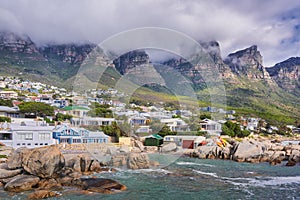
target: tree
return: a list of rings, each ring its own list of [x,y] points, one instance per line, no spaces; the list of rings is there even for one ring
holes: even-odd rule
[[[54,114],[54,108],[51,106],[47,104],[40,102],[24,102],[18,106],[21,112],[25,114],[29,114],[33,113],[37,116],[43,117],[48,116],[53,116]]]
[[[178,133],[176,132],[171,131],[169,127],[166,125],[164,125],[158,133],[161,137],[163,137],[167,135],[175,135]]]
[[[112,110],[109,109],[109,105],[105,104],[103,105],[98,103],[94,103],[91,107],[92,108],[88,113],[89,116],[94,117],[99,117],[112,118],[113,116]]]
[[[240,124],[231,122],[229,121],[227,121],[222,127],[222,134],[224,135],[228,135],[232,137],[246,137],[251,133],[247,130],[241,130]]]
[[[0,106],[4,106],[13,107],[13,104],[11,100],[0,99]]]
[[[130,132],[128,130],[128,125],[124,124],[123,124],[119,126],[116,122],[112,122],[112,124],[111,125],[103,126],[102,125],[101,129],[105,134],[110,136],[114,136],[118,138],[121,136],[129,136],[130,134]]]
[[[62,121],[69,120],[74,116],[70,115],[66,114],[66,115],[61,113],[57,113],[56,115],[56,119],[54,120],[58,121]]]
[[[4,117],[0,116],[0,122],[11,122],[11,118],[7,117]]]
[[[202,114],[201,113],[200,118],[201,120],[206,119],[211,119],[212,118],[211,115],[212,114],[206,113]]]
[[[222,135],[227,135],[233,137],[235,136],[234,131],[231,129],[225,124],[222,126]]]

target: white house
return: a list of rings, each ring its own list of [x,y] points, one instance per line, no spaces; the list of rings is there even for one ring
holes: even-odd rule
[[[188,124],[181,119],[179,118],[169,118],[167,119],[163,119],[159,120],[162,121],[160,122],[166,125],[170,128],[170,130],[175,132],[178,131],[189,131],[189,127]]]
[[[0,116],[9,117],[18,117],[19,115],[19,109],[16,107],[0,106]]]
[[[257,129],[259,122],[260,119],[258,118],[248,118],[247,122],[247,126],[246,129],[252,131]]]
[[[17,98],[18,97],[18,93],[14,91],[0,91],[0,97],[6,99]]]
[[[71,125],[74,126],[78,127],[79,126],[86,126],[90,125],[101,126],[111,125],[114,120],[115,122],[115,119],[113,118],[109,118],[93,117],[84,117],[82,118],[72,118],[70,121]]]
[[[206,131],[208,134],[213,135],[220,135],[222,131],[222,125],[218,122],[208,119],[204,119],[202,120],[201,120],[199,124],[201,132],[202,131]]]
[[[13,148],[26,147],[31,148],[50,145],[55,144],[55,140],[52,137],[53,126],[48,126],[47,124],[43,123],[36,123],[35,125],[23,123],[19,124],[13,123],[8,125],[5,129],[0,130],[0,142],[8,146],[12,146]]]

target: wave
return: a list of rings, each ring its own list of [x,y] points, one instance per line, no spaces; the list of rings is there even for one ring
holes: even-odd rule
[[[249,182],[250,185],[259,186],[274,186],[281,185],[296,184],[300,184],[300,176],[290,176],[288,177],[264,177],[264,179],[259,179],[253,180]]]
[[[199,174],[213,177],[230,184],[237,186],[250,186],[257,187],[276,186],[285,185],[296,184],[300,184],[300,176],[295,176],[277,177],[267,177],[257,176],[252,178],[246,177],[237,177],[231,178],[233,177],[228,177],[220,176],[213,172],[206,172],[198,170],[192,170],[195,172]]]
[[[289,176],[287,177],[265,177],[245,178],[236,178],[222,177],[218,177],[222,180],[233,185],[246,186],[262,187],[269,186],[289,185],[290,184],[300,184],[300,176]]]
[[[198,170],[192,170],[195,172],[199,174],[210,176],[217,178],[219,178],[219,176],[215,173],[205,172]]]
[[[213,165],[201,163],[187,162],[178,162],[175,164],[182,165],[192,165],[203,166],[212,167],[216,167]]]
[[[128,172],[135,173],[150,173],[152,172],[164,174],[168,174],[173,173],[173,172],[163,169],[159,168],[157,169],[153,169],[149,168],[151,169],[145,169],[131,170],[127,170]]]

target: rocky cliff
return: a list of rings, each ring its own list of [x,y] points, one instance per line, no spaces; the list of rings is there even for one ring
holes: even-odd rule
[[[284,89],[291,92],[295,92],[300,91],[300,57],[293,57],[279,63],[272,67],[268,68],[267,69],[267,70],[272,78],[278,85],[279,86]]]
[[[24,35],[18,35],[13,33],[7,32],[0,32],[0,50],[3,51],[7,51],[15,53],[22,53],[31,54],[36,53],[38,52],[38,48],[36,46],[31,40],[28,36]]]
[[[58,59],[61,61],[65,63],[74,64],[81,64],[90,52],[93,50],[96,45],[92,44],[84,44],[80,45],[74,44],[62,44],[58,45],[46,45],[40,48],[39,47],[39,52],[46,58]]]
[[[150,61],[149,56],[145,51],[141,50],[137,50],[129,52],[125,54],[124,54],[118,58],[113,61],[115,67],[122,75],[126,73],[131,69],[135,68],[136,66],[144,64],[148,64]]]
[[[232,72],[241,77],[245,77],[250,81],[256,82],[257,81],[264,81],[270,84],[274,84],[273,81],[263,65],[263,58],[261,54],[256,45],[254,45],[250,47],[230,54],[228,56],[224,61],[230,68]]]

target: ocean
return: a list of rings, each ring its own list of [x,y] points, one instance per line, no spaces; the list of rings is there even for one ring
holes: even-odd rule
[[[86,194],[74,193],[74,189],[70,188],[66,188],[61,192],[64,196],[57,198],[51,198],[49,199],[69,200],[102,199],[113,200],[118,199],[131,200],[136,199],[140,200],[169,199],[174,200],[211,199],[215,200],[220,199],[274,199],[278,200],[295,199],[300,199],[300,166],[288,167],[284,166],[284,163],[276,166],[272,166],[267,163],[252,164],[250,163],[238,163],[233,161],[223,160],[205,160],[190,158],[179,158],[163,168],[152,169],[134,170],[119,169],[116,173],[107,172],[98,174],[95,176],[117,180],[128,187],[127,191],[122,192],[115,194]],[[0,199],[26,199],[26,193],[10,196],[2,190],[0,193]]]

